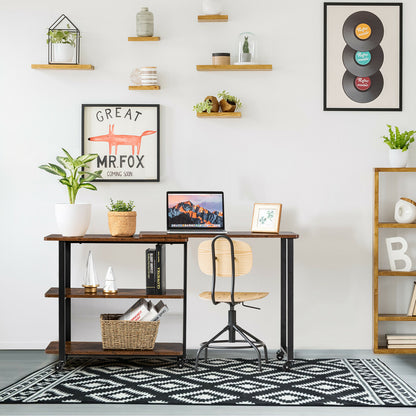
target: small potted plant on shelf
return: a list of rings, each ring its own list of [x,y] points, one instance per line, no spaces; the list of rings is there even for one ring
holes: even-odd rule
[[[229,94],[227,91],[223,90],[223,91],[218,93],[217,96],[221,99],[220,103],[221,109],[223,112],[233,112],[237,109],[238,110],[242,105],[241,101],[236,97]]]
[[[74,159],[65,149],[62,149],[66,156],[57,156],[57,160],[64,168],[52,163],[39,166],[40,169],[60,177],[59,182],[67,187],[69,198],[69,204],[56,204],[55,208],[55,212],[58,228],[60,232],[63,236],[84,236],[90,223],[91,209],[91,204],[75,204],[77,193],[82,188],[93,190],[98,190],[91,182],[101,177],[102,170],[86,173],[82,169],[88,166],[88,163],[96,159],[99,154],[88,154],[82,155]]]
[[[121,200],[114,202],[112,198],[110,198],[110,205],[107,206],[108,211],[108,222],[111,235],[115,237],[129,237],[134,235],[136,230],[136,223],[137,213],[133,210],[135,206],[133,201],[125,202]]]
[[[213,103],[211,101],[207,100],[206,101],[200,102],[193,106],[193,110],[197,112],[198,113],[202,113],[204,112],[211,113],[213,107]]]
[[[389,132],[389,136],[383,135],[384,142],[389,146],[389,156],[390,166],[395,168],[406,167],[408,159],[408,151],[410,144],[414,142],[414,135],[416,131],[405,131],[401,133],[396,125],[394,128],[394,131],[391,125],[387,125]]]
[[[53,48],[52,59],[53,63],[73,63],[77,38],[77,33],[71,30],[69,24],[67,24],[68,30],[58,29],[52,29],[48,31],[47,36],[48,36],[47,41],[48,46],[51,42]]]

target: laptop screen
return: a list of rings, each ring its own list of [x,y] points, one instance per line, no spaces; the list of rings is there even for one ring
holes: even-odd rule
[[[185,229],[188,231],[214,230],[224,230],[224,197],[223,192],[167,192],[167,227],[168,231]]]

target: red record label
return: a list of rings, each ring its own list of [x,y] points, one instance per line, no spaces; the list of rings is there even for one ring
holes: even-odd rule
[[[371,81],[370,77],[356,77],[355,80],[355,87],[360,91],[367,91],[371,86]]]

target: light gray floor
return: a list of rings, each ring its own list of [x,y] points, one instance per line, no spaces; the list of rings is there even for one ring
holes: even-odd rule
[[[349,415],[360,416],[365,415],[416,416],[416,409],[402,408],[340,408],[332,407],[328,408],[318,407],[241,407],[221,406],[137,405],[95,405],[91,404],[77,405],[73,404],[67,405],[44,405],[40,404],[32,405],[0,405],[0,415],[28,415],[32,416],[41,415],[89,415],[137,415],[144,416],[171,415],[222,415],[226,414],[230,416],[239,415],[277,415],[281,416],[292,415]],[[313,351],[296,351],[296,358],[380,358],[397,374],[416,390],[416,355],[376,355],[369,351],[345,350],[315,350]],[[0,351],[0,389],[5,387],[34,371],[54,361],[55,357],[47,355],[42,351]]]

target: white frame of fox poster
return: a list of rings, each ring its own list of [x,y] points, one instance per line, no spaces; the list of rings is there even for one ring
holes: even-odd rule
[[[90,171],[103,170],[101,179],[97,179],[96,182],[160,182],[160,104],[82,104],[82,154],[97,153],[99,157],[89,164],[89,168],[84,171]]]
[[[376,3],[362,2],[346,3],[324,2],[324,111],[402,111],[402,52],[403,36],[402,32],[403,12],[403,3]],[[343,64],[343,51],[346,44],[342,31],[344,23],[349,16],[358,11],[367,11],[376,15],[382,22],[384,29],[384,35],[380,43],[384,56],[384,60],[380,68],[380,72],[383,78],[383,85],[382,90],[378,96],[370,102],[364,103],[357,102],[348,97],[343,87],[343,76],[346,70]],[[355,86],[353,84],[349,89],[354,90]]]

